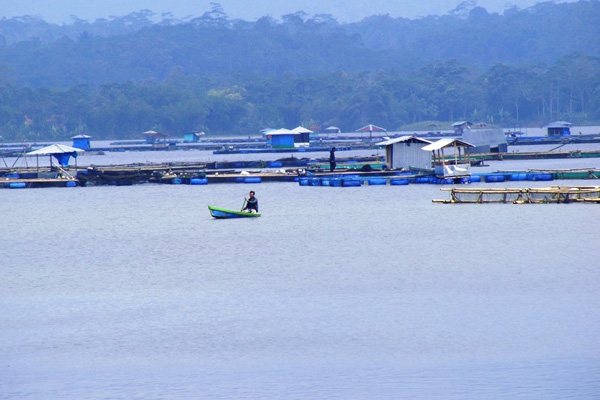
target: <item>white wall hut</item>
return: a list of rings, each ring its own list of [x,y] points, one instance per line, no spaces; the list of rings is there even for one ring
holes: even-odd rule
[[[414,136],[402,136],[402,137],[391,139],[378,143],[378,145],[385,146],[386,154],[386,164],[389,169],[409,169],[413,168],[426,169],[430,169],[432,162],[432,153],[421,151],[424,146],[431,144],[430,141]]]
[[[309,147],[310,145],[310,135],[314,132],[310,130],[301,126],[299,126],[295,128],[290,131],[296,134],[294,138],[294,146],[297,147]]]
[[[451,139],[445,138],[423,147],[423,151],[431,152],[435,174],[439,177],[458,177],[471,175],[470,166],[470,148],[475,147],[471,144],[458,139]]]

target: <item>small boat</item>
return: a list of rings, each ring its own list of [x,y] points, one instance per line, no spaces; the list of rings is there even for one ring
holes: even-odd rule
[[[225,209],[212,206],[208,206],[212,217],[219,219],[236,218],[250,218],[259,217],[262,215],[259,213],[255,213]]]

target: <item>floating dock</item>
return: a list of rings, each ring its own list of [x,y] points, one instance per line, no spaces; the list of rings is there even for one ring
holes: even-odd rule
[[[441,191],[450,191],[450,199],[446,200],[432,199],[434,203],[452,204],[461,203],[472,204],[495,203],[529,204],[566,203],[579,203],[583,202],[594,203],[600,203],[600,186],[552,186],[544,188],[442,188]]]
[[[74,187],[82,185],[77,179],[71,178],[28,178],[24,179],[14,178],[4,178],[0,180],[0,187],[9,189],[32,188],[59,187]]]

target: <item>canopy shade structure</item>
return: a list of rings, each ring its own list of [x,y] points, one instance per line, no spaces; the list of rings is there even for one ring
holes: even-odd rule
[[[424,151],[431,151],[435,174],[439,177],[454,177],[467,176],[471,174],[470,169],[470,149],[473,145],[459,139],[452,139],[446,138],[427,145],[420,149]],[[443,153],[446,148],[453,153],[448,157]]]
[[[59,144],[53,144],[27,153],[26,156],[51,156],[55,157],[61,166],[68,166],[69,159],[72,155],[75,159],[79,153],[83,153],[85,151],[82,149],[76,148]]]
[[[291,130],[291,132],[296,133],[309,133],[307,134],[313,133],[313,131],[308,129],[301,126],[299,126]]]
[[[387,130],[386,129],[375,125],[369,124],[355,131],[358,132],[387,132]]]
[[[474,147],[474,145],[470,144],[459,139],[451,139],[445,138],[447,139],[441,139],[422,148],[422,150],[429,151],[433,151],[449,147]]]
[[[427,144],[431,144],[432,142],[428,140],[420,138],[415,136],[409,136],[411,135],[407,136],[404,136],[392,139],[390,139],[377,143],[376,144],[376,145],[381,146],[385,146],[390,145],[395,143],[408,142],[410,141],[423,143]]]
[[[265,134],[270,135],[293,135],[297,133],[288,129],[284,128],[280,128],[273,131],[270,131]]]
[[[58,144],[53,144],[27,153],[28,156],[50,155],[63,154],[67,154],[75,156],[79,153],[83,153],[85,150],[64,145]]]

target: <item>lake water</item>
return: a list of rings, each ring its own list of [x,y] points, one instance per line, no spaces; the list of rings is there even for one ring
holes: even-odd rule
[[[0,399],[591,399],[600,398],[600,276],[598,254],[600,207],[593,204],[545,205],[433,205],[432,198],[448,198],[437,185],[365,186],[354,188],[302,187],[293,183],[266,183],[258,184],[168,185],[10,190],[0,190]],[[207,204],[237,209],[250,189],[256,190],[263,217],[249,220],[212,220]],[[547,186],[548,182],[508,182],[504,185]],[[595,181],[564,181],[560,184],[589,185]]]

